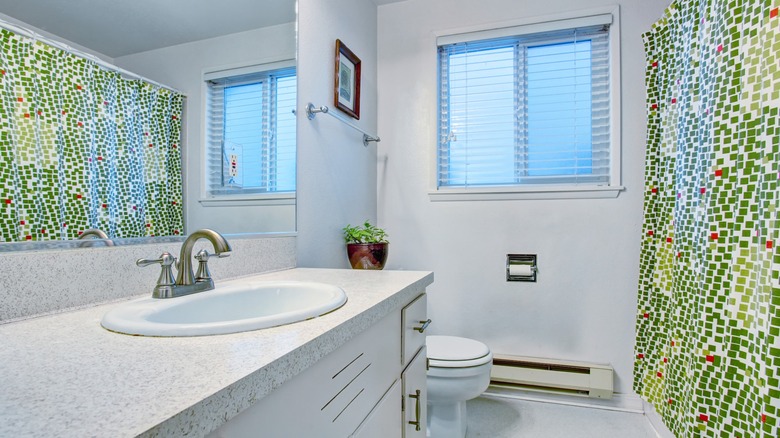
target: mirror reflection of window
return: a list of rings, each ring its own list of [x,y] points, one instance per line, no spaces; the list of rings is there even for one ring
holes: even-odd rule
[[[277,63],[248,73],[242,68],[240,74],[222,71],[217,74],[206,74],[209,100],[207,106],[209,126],[207,156],[207,195],[211,197],[230,195],[252,195],[257,198],[270,193],[295,192],[296,150],[296,117],[294,112],[296,100],[296,74],[295,67]]]

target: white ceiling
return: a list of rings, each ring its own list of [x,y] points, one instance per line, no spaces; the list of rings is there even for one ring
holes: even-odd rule
[[[0,0],[0,12],[35,27],[112,58],[155,49],[234,33],[267,26],[295,21],[295,0],[289,0],[155,0]],[[380,2],[387,0],[374,0]]]

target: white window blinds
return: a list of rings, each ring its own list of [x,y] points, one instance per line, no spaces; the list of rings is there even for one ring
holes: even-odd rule
[[[251,194],[295,191],[296,151],[296,121],[294,111],[296,100],[296,79],[295,68],[291,67],[225,77],[207,78],[208,97],[207,108],[207,194],[212,197],[229,194]]]
[[[439,83],[440,87],[437,159],[437,187],[517,186],[531,184],[571,184],[610,185],[610,62],[608,24],[589,24],[588,26],[506,36],[506,32],[485,32],[491,37],[445,44],[439,41]]]

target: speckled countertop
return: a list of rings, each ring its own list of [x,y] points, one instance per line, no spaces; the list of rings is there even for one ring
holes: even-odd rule
[[[260,280],[285,280],[318,281],[340,286],[347,292],[348,302],[336,311],[315,319],[269,329],[226,335],[185,338],[161,338],[129,336],[108,332],[99,325],[104,312],[122,303],[107,304],[60,314],[0,325],[0,437],[52,436],[63,437],[202,436],[213,430],[403,304],[410,301],[432,283],[433,275],[428,272],[398,271],[360,271],[298,268],[256,276]]]

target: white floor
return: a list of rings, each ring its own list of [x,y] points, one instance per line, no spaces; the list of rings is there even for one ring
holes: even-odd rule
[[[483,396],[468,402],[467,406],[468,420],[467,438],[483,437],[500,438],[522,438],[526,437],[543,438],[563,437],[568,438],[656,438],[657,434],[643,414],[534,401],[520,400],[491,396]]]

